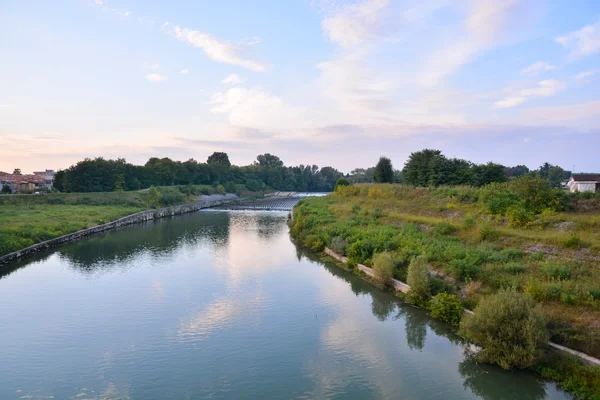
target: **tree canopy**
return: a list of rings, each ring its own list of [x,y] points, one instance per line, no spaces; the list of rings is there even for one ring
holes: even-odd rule
[[[394,183],[394,172],[390,158],[385,157],[381,157],[374,170],[373,177],[374,181],[380,183]]]

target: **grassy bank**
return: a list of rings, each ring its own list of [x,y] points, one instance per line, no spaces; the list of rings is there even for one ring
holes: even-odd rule
[[[162,187],[130,192],[68,193],[57,193],[33,195],[0,196],[0,256],[16,251],[40,242],[117,219],[147,209],[195,202],[200,194],[214,194],[216,189],[206,186],[194,185],[196,186]]]
[[[513,288],[532,297],[541,307],[551,340],[594,356],[600,357],[600,220],[597,212],[599,200],[596,196],[584,195],[572,196],[550,190],[547,198],[538,199],[539,190],[513,195],[520,189],[503,185],[476,189],[464,187],[414,188],[398,185],[362,185],[338,188],[333,195],[323,198],[306,198],[295,208],[291,233],[303,245],[317,251],[327,246],[347,256],[350,264],[361,263],[371,266],[375,255],[384,252],[391,254],[394,266],[393,277],[406,282],[409,262],[417,256],[424,255],[430,269],[430,290],[433,295],[442,292],[455,294],[466,308],[473,309],[486,296],[505,288]],[[592,398],[589,393],[600,392],[600,375],[597,368],[574,367],[572,362],[551,362],[541,363],[539,373],[560,381],[572,391],[579,385],[579,397]],[[536,206],[529,204],[533,193]]]

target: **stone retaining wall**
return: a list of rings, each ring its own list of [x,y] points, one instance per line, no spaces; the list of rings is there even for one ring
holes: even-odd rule
[[[0,257],[0,265],[11,262],[23,257],[37,253],[54,247],[61,244],[77,240],[98,233],[145,221],[197,211],[204,208],[208,208],[236,201],[238,199],[221,199],[223,200],[201,201],[196,203],[162,208],[153,210],[142,211],[105,224],[95,226],[32,245],[26,248],[8,254]]]
[[[600,366],[600,360],[579,351],[571,349],[553,342],[546,342],[547,345],[554,349],[569,353],[570,354],[579,358],[590,365]],[[410,286],[393,278],[393,283],[395,290],[404,293],[408,293]],[[345,264],[347,262],[347,258],[336,253],[332,250],[328,248],[324,248],[324,253],[333,258]],[[361,264],[357,264],[356,267],[362,271],[367,275],[376,279],[376,277],[373,269]],[[464,308],[464,312],[468,314],[474,315],[473,311]]]

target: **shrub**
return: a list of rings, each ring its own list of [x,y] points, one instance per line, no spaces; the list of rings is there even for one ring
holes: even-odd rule
[[[511,263],[503,264],[502,269],[506,272],[512,274],[518,274],[522,273],[526,270],[525,269],[521,264],[513,262],[509,262]]]
[[[514,260],[521,259],[524,255],[523,251],[519,249],[508,248],[501,251],[501,254],[509,260]]]
[[[437,235],[444,236],[451,235],[457,231],[457,228],[453,225],[447,222],[440,222],[434,226],[433,233]]]
[[[578,249],[582,247],[585,247],[585,244],[577,234],[573,233],[568,238],[563,241],[563,245],[565,248]]]
[[[381,209],[379,208],[375,208],[373,211],[372,215],[375,220],[377,220],[384,215]]]
[[[492,241],[498,238],[499,237],[499,233],[492,228],[489,223],[485,223],[479,230],[478,234],[480,242],[481,241]]]
[[[548,275],[549,279],[550,278],[561,280],[567,280],[571,278],[572,274],[571,270],[569,267],[556,262],[548,262],[540,268],[541,270]]]
[[[323,241],[318,235],[314,234],[308,234],[304,239],[304,245],[314,251],[319,252],[323,250],[325,246]]]
[[[522,227],[526,226],[532,222],[535,218],[535,214],[533,212],[522,205],[514,205],[509,208],[506,212],[506,216],[507,216],[511,226],[516,227]]]
[[[211,193],[209,188],[207,187],[203,187],[200,191],[201,194],[206,195],[210,195]]]
[[[335,190],[337,190],[338,187],[343,186],[349,186],[350,184],[350,182],[344,177],[340,177],[336,182],[335,186]]]
[[[335,252],[341,255],[345,255],[346,245],[346,241],[340,237],[338,236],[337,236],[332,239],[331,244],[331,249]]]
[[[430,300],[429,307],[431,316],[454,325],[458,325],[460,322],[464,311],[461,302],[455,295],[444,293],[439,293]]]
[[[380,198],[382,195],[382,193],[380,189],[374,186],[368,189],[368,197],[371,198]]]
[[[462,259],[455,259],[450,262],[449,266],[452,273],[454,277],[458,280],[465,281],[471,279],[477,279],[477,278],[481,272],[481,267],[477,263],[472,260]]]
[[[360,212],[361,208],[362,207],[358,204],[354,204],[352,207],[352,213],[357,214]]]
[[[419,301],[427,300],[430,292],[429,283],[429,268],[425,256],[421,255],[412,259],[409,265],[407,275],[407,284],[411,287],[410,291],[412,296]]]
[[[462,229],[469,230],[475,227],[476,225],[476,219],[475,217],[471,215],[468,215],[464,218],[462,226],[464,228]]]
[[[476,344],[482,346],[482,350],[477,354],[478,359],[484,362],[496,363],[506,370],[512,367],[525,368],[530,367],[535,363],[538,352],[538,346],[546,340],[548,336],[539,306],[535,306],[533,300],[529,297],[513,290],[502,290],[494,294],[483,298],[474,310],[475,315],[466,315],[461,322],[460,327],[461,331],[465,336]]]
[[[382,283],[387,286],[391,286],[394,272],[394,265],[393,260],[391,256],[388,252],[383,252],[375,255],[373,259],[373,269],[376,275],[378,280]]]
[[[236,193],[236,191],[237,187],[236,187],[235,183],[231,182],[226,182],[224,186],[226,192],[229,193]]]
[[[215,191],[217,194],[224,195],[226,192],[226,190],[224,186],[222,185],[218,185],[215,189]]]

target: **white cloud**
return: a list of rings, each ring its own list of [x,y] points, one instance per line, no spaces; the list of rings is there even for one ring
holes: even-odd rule
[[[421,68],[420,81],[425,86],[434,86],[439,84],[441,80],[457,71],[461,66],[470,62],[480,53],[493,46],[512,30],[511,20],[518,12],[521,0],[478,0],[467,2],[467,17],[458,31],[454,32],[446,32],[450,44],[431,52],[425,63]]]
[[[382,11],[390,4],[390,0],[368,0],[363,2],[348,6],[342,9],[334,15],[323,20],[322,27],[332,41],[346,48],[352,47],[360,44],[366,39],[376,36]]]
[[[176,26],[170,29],[167,21],[163,25],[163,29],[165,29],[179,40],[188,43],[194,47],[202,49],[209,58],[214,61],[241,66],[250,70],[258,72],[263,72],[267,69],[265,65],[255,61],[245,58],[244,54],[249,47],[249,43],[235,44],[231,42],[218,39],[209,34]]]
[[[188,74],[189,72],[190,71],[186,68],[182,69],[180,71],[181,74]]]
[[[526,76],[537,76],[551,70],[553,70],[557,67],[555,67],[550,64],[546,62],[539,61],[521,70],[521,75]]]
[[[146,79],[151,82],[157,83],[158,82],[166,81],[168,78],[167,76],[158,74],[159,73],[150,73],[146,75]]]
[[[144,66],[146,69],[155,70],[159,68],[161,66],[158,64],[153,64],[145,63]]]
[[[237,85],[246,82],[246,78],[240,76],[234,73],[229,75],[225,78],[222,81],[223,84],[232,85]]]
[[[219,92],[214,95],[211,100],[212,107],[211,112],[221,114],[226,114],[230,124],[240,127],[251,127],[257,129],[280,129],[287,126],[292,126],[297,129],[301,129],[306,126],[308,119],[304,117],[304,110],[300,108],[287,105],[282,98],[266,92],[259,88],[248,89],[239,87],[235,87],[223,92]]]
[[[593,24],[588,25],[576,31],[571,32],[563,36],[556,37],[555,41],[570,51],[569,57],[573,59],[594,54],[600,51],[600,21]]]
[[[594,76],[598,74],[600,70],[592,70],[590,71],[585,71],[580,73],[576,75],[575,79],[578,85],[579,84],[586,84],[594,81],[595,80]]]
[[[553,96],[568,86],[565,82],[550,79],[551,80],[545,80],[538,82],[537,86],[530,88],[521,89],[517,93],[503,99],[494,103],[497,108],[511,108],[521,104],[530,98],[545,97]]]

